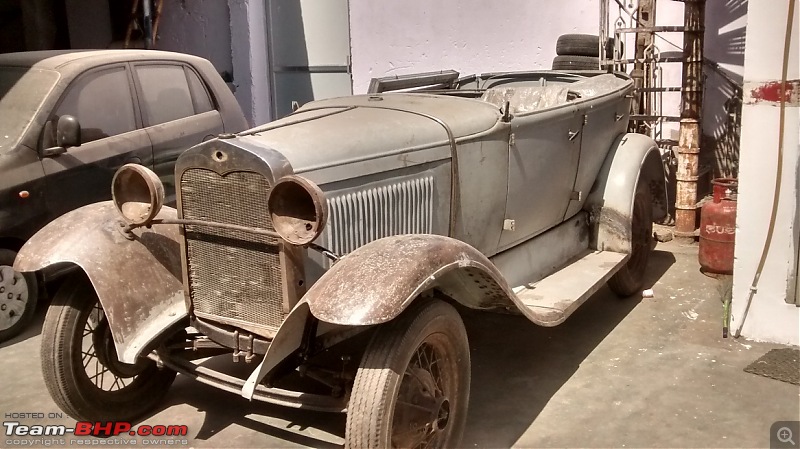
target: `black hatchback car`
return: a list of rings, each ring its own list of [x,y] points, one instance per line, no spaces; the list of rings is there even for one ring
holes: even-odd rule
[[[203,140],[220,134],[243,131],[248,125],[232,93],[208,60],[189,55],[148,50],[99,50],[95,51],[53,51],[0,54],[0,342],[19,334],[32,315],[43,280],[15,272],[12,267],[16,252],[27,239],[51,220],[77,207],[110,198],[109,186],[116,169],[127,163],[140,163],[155,171],[165,185],[169,201],[174,192],[174,163],[180,153]]]

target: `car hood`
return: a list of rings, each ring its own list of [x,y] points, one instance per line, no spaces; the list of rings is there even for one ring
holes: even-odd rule
[[[434,95],[394,93],[377,95],[345,97],[312,102],[287,117],[251,131],[252,135],[239,138],[249,143],[277,150],[288,159],[296,174],[328,167],[399,154],[412,150],[448,144],[448,128],[456,140],[489,130],[501,119],[500,111],[493,105],[478,100]]]

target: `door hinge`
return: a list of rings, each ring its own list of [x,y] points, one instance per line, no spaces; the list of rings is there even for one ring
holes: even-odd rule
[[[577,201],[581,201],[582,199],[582,191],[572,191],[570,195],[570,200]]]
[[[515,220],[511,219],[505,219],[503,223],[503,230],[512,231],[516,230],[515,229]]]

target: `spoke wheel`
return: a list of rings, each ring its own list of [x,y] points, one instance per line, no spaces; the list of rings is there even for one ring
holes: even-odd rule
[[[466,418],[469,392],[470,374],[469,348],[463,322],[455,309],[440,299],[412,306],[397,319],[377,329],[366,351],[356,376],[349,405],[345,440],[347,448],[437,448],[458,446]]]
[[[135,364],[126,364],[119,362],[107,318],[91,284],[84,276],[76,276],[66,282],[56,294],[46,317],[42,332],[42,370],[45,383],[53,399],[61,409],[77,420],[101,421],[116,420],[132,420],[149,411],[158,404],[175,378],[176,373],[168,369],[158,369],[154,362],[143,358]]]
[[[640,180],[634,200],[633,214],[631,223],[632,239],[631,243],[632,251],[629,259],[626,263],[608,282],[608,286],[620,297],[628,297],[640,291],[643,287],[645,274],[651,251],[653,235],[652,206],[650,194],[646,187],[648,185]]]
[[[19,273],[12,268],[16,253],[10,250],[0,249],[0,342],[8,340],[16,336],[25,329],[32,319],[35,312],[38,294],[38,287],[35,275],[31,273]]]

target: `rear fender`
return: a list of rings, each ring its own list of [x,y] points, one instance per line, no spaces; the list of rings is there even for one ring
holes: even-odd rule
[[[18,271],[36,272],[56,265],[73,264],[79,266],[85,273],[95,289],[107,317],[120,361],[133,364],[145,348],[166,330],[187,316],[186,304],[182,286],[179,226],[175,225],[159,225],[150,229],[140,228],[133,231],[135,239],[127,240],[120,231],[120,217],[111,201],[92,204],[70,212],[50,223],[33,236],[19,251],[14,266]],[[164,207],[157,218],[177,218],[175,209]]]
[[[653,212],[653,219],[658,220],[667,215],[666,180],[661,155],[656,143],[650,138],[640,134],[629,133],[620,135],[614,142],[584,206],[584,210],[588,211],[593,225],[590,246],[597,250],[630,253],[632,236],[631,223],[634,198],[640,182],[645,182],[652,196]]]

